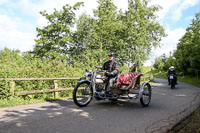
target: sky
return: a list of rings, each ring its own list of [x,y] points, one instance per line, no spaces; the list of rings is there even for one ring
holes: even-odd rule
[[[38,13],[45,10],[49,13],[53,12],[54,7],[58,10],[62,8],[66,4],[74,5],[75,3],[80,1],[84,2],[84,6],[77,12],[77,17],[83,13],[91,15],[93,14],[93,10],[98,6],[97,0],[0,0],[0,49],[4,49],[6,47],[12,49],[18,49],[22,52],[29,51],[27,50],[32,50],[35,43],[34,39],[36,39],[37,32],[36,31],[36,27],[41,28],[47,24],[45,18]],[[184,35],[187,27],[190,26],[191,21],[195,18],[195,13],[200,12],[200,0],[151,0],[149,5],[159,5],[163,8],[157,12],[158,20],[163,27],[168,36],[162,39],[161,46],[153,50],[149,60],[145,62],[145,66],[153,65],[152,64],[155,58],[160,56],[164,53],[169,57],[169,52],[175,50],[180,38]],[[126,10],[128,6],[127,0],[113,0],[114,3],[119,9]]]

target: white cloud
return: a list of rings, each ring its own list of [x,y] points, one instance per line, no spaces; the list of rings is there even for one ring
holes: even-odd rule
[[[48,21],[46,20],[47,19],[42,16],[40,16],[39,18],[38,16],[37,23],[40,27],[46,26],[44,25],[47,25]]]
[[[174,11],[172,16],[172,20],[176,21],[180,20],[181,16],[182,16],[182,12],[187,9],[196,5],[197,3],[198,5],[199,0],[185,0],[181,3],[180,4],[180,5],[176,7],[175,11]]]
[[[158,5],[162,7],[162,9],[158,12],[159,20],[161,20],[162,22],[162,20],[171,10],[175,5],[179,4],[181,0],[152,0],[150,4],[153,5]]]
[[[23,32],[16,29],[19,27],[15,20],[16,20],[15,18],[11,18],[5,15],[2,15],[0,14],[0,47],[1,49],[5,47],[12,49],[18,49],[22,51],[27,51],[32,49],[34,44],[34,39],[35,35],[31,33]]]
[[[0,19],[1,17],[0,22],[0,29],[11,30],[9,29],[17,28],[17,25],[13,22],[11,18],[5,15],[1,15],[0,13]]]
[[[6,0],[0,0],[0,5],[6,3]]]
[[[62,9],[63,6],[67,4],[71,5],[72,6],[76,3],[82,1],[84,2],[84,6],[79,8],[81,9],[78,12],[77,10],[77,15],[79,15],[85,12],[88,14],[92,15],[93,11],[91,10],[94,8],[96,8],[97,4],[98,3],[94,0],[93,1],[89,0],[72,0],[68,1],[64,0],[60,0],[55,2],[55,0],[42,0],[38,2],[33,2],[30,0],[20,0],[14,3],[14,2],[8,4],[9,6],[10,7],[19,10],[24,14],[26,14],[30,16],[34,16],[38,18],[37,19],[36,21],[39,26],[43,26],[47,24],[47,23],[46,19],[42,16],[41,16],[39,12],[42,11],[46,10],[48,13],[52,13],[54,10],[54,9],[58,10]]]
[[[25,50],[26,49],[31,48],[34,43],[34,39],[36,35],[35,30],[36,27],[41,27],[47,24],[46,19],[39,14],[39,11],[47,10],[49,13],[53,11],[55,7],[58,11],[66,4],[74,5],[76,2],[83,1],[85,5],[79,9],[81,10],[77,12],[78,16],[84,12],[91,15],[93,14],[93,9],[95,9],[98,5],[96,0],[56,0],[58,1],[52,0],[39,0],[41,1],[25,0],[12,1],[6,0],[0,0],[0,11],[5,11],[0,13],[0,34],[2,35],[0,39],[0,49],[4,43],[11,48],[16,48]],[[178,19],[182,16],[182,11],[187,9],[197,4],[199,0],[167,0],[169,1],[163,0],[151,0],[151,6],[156,4],[162,6],[162,9],[158,13],[160,21],[161,23],[169,13],[174,13],[174,15],[170,17]],[[180,28],[174,30],[170,30],[170,28],[165,29],[169,37],[162,39],[163,46],[155,51],[156,54],[153,56],[158,56],[164,53],[169,53],[170,50],[174,50],[175,46],[182,35],[184,34],[185,30]],[[35,19],[35,22],[31,22],[27,20],[26,22],[23,20],[27,18],[12,17],[14,11],[16,11],[20,14],[24,14]],[[113,0],[118,7],[118,8],[127,9],[128,5],[127,0],[124,1],[120,0]],[[7,8],[1,8],[2,4]],[[23,28],[26,30],[21,29]]]
[[[164,53],[169,56],[169,52],[171,51],[172,53],[174,49],[175,50],[180,38],[185,34],[185,29],[181,28],[178,28],[174,30],[170,30],[169,26],[167,29],[166,27],[166,32],[168,35],[167,37],[163,38],[162,42],[161,40],[162,45],[161,48],[157,48],[154,53],[156,57],[162,55]]]
[[[161,42],[162,46],[159,48],[153,50],[152,57],[150,59],[146,61],[144,65],[147,66],[151,66],[152,64],[153,61],[154,63],[155,58],[160,56],[165,53],[165,54],[168,58],[170,51],[173,52],[176,48],[178,43],[181,38],[185,33],[186,32],[185,29],[181,28],[178,28],[174,30],[170,30],[170,29],[168,26],[165,30],[168,35],[165,39],[164,37],[163,40]]]

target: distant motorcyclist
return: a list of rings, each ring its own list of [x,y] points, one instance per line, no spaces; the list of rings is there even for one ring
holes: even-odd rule
[[[108,71],[105,73],[106,78],[107,77],[108,77],[106,91],[106,93],[109,93],[110,91],[110,87],[114,86],[113,85],[113,81],[114,82],[117,76],[120,71],[120,67],[116,61],[115,61],[114,57],[114,53],[113,52],[109,52],[111,53],[108,53],[108,61],[104,63],[103,68],[101,69],[106,70]]]
[[[168,79],[168,85],[170,85],[170,76],[169,78],[170,74],[172,74],[174,75],[175,84],[177,84],[177,73],[174,68],[174,66],[171,66],[168,71],[167,75]]]

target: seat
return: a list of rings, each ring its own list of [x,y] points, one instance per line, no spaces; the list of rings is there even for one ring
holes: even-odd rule
[[[140,76],[144,75],[143,74],[139,72],[136,72],[132,73],[127,73],[119,75],[118,82],[118,88],[122,90],[129,90],[134,88],[136,84],[140,84]]]

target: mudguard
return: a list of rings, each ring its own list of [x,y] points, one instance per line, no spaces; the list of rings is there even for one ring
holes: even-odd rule
[[[80,78],[78,82],[78,84],[80,84],[84,82],[88,82],[91,83],[91,81],[87,80],[85,79],[87,78]]]
[[[149,83],[148,82],[144,82],[140,88],[139,93],[139,98],[143,97],[142,96],[143,91],[144,89],[144,87],[147,83],[150,87],[151,90],[151,87]]]

